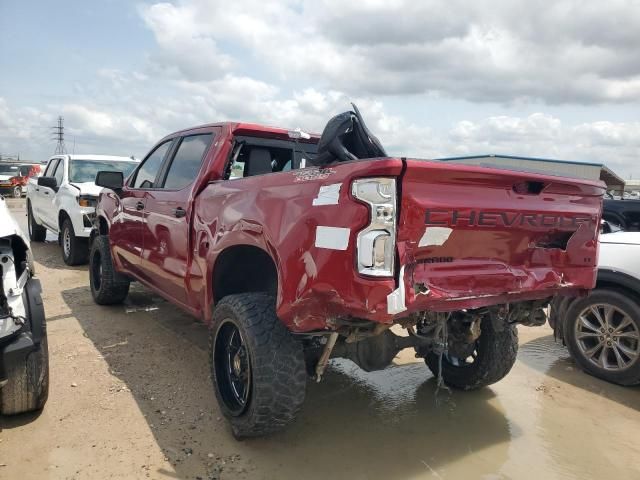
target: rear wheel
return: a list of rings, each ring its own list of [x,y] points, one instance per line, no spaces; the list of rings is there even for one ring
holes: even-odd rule
[[[114,268],[109,245],[108,236],[104,235],[99,235],[93,240],[90,255],[90,264],[89,268],[90,276],[90,286],[92,295],[95,302],[101,305],[106,305],[122,303],[128,294],[130,283],[129,279],[118,273]]]
[[[63,259],[66,264],[72,266],[78,265],[86,263],[89,254],[88,249],[88,244],[87,239],[75,236],[73,225],[69,218],[65,218],[62,225],[61,234],[60,232],[61,239]]]
[[[30,240],[36,242],[44,242],[46,237],[46,228],[36,223],[33,214],[32,207],[29,201],[27,206],[28,226],[28,231]]]
[[[306,382],[306,372],[302,344],[295,339],[276,316],[274,297],[260,293],[247,293],[227,296],[220,301],[215,310],[209,342],[211,374],[216,396],[222,412],[229,422],[236,438],[261,436],[284,428],[293,421],[305,398]]]
[[[443,355],[441,360],[442,370],[440,368],[440,356],[433,353],[428,353],[425,358],[425,362],[434,375],[439,376],[441,370],[444,383],[453,387],[465,390],[471,390],[481,388],[497,382],[506,376],[513,366],[516,360],[518,347],[518,334],[515,325],[504,324],[501,329],[497,329],[488,316],[482,319],[480,336],[472,343],[457,347],[454,353],[451,349]]]
[[[583,370],[604,380],[623,385],[633,385],[640,384],[640,305],[630,296],[613,290],[595,289],[589,296],[576,300],[569,308],[564,324],[564,338],[570,353]]]

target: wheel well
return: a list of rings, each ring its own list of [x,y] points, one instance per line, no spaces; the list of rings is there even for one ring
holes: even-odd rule
[[[277,272],[275,264],[270,255],[260,248],[247,245],[242,245],[229,248],[220,253],[215,263],[213,274],[213,282],[214,302],[216,303],[226,296],[232,294],[252,292],[265,292],[275,296],[277,292]]]
[[[98,219],[99,223],[98,222],[99,228],[99,234],[102,235],[107,235],[109,230],[107,221],[104,217],[100,216]]]
[[[608,280],[604,281],[598,281],[596,285],[596,289],[603,289],[612,290],[622,294],[630,298],[640,305],[640,293],[626,286],[616,282]]]
[[[63,210],[60,210],[58,216],[58,223],[59,231],[63,230],[62,229],[62,225],[64,221],[66,218],[70,218],[67,212]]]

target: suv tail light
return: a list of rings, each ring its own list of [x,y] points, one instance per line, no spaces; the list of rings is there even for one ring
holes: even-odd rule
[[[357,199],[369,205],[370,211],[370,224],[357,234],[357,266],[359,273],[364,275],[392,277],[394,274],[396,228],[396,182],[395,178],[380,177],[355,180],[352,185],[352,195]]]

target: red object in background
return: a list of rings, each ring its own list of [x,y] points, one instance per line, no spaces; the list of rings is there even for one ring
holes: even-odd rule
[[[558,294],[580,294],[592,288],[596,279],[597,243],[604,186],[599,182],[530,173],[400,158],[384,158],[331,164],[324,168],[298,169],[225,180],[235,139],[240,136],[291,142],[286,130],[247,124],[226,123],[177,132],[159,142],[207,132],[215,136],[193,183],[181,190],[124,187],[117,193],[102,193],[97,211],[104,234],[108,229],[115,266],[206,322],[210,322],[216,297],[214,267],[222,254],[237,246],[259,249],[272,260],[277,272],[277,315],[291,331],[301,332],[325,328],[332,318],[352,317],[388,324],[415,311],[450,311],[545,298]],[[369,207],[351,196],[352,181],[368,177],[393,177],[397,184],[397,224],[395,277],[365,277],[356,269],[356,236],[370,221]],[[318,226],[349,231],[346,249],[317,246]],[[320,187],[340,184],[336,204],[316,204]],[[406,306],[401,312],[388,313],[388,295],[399,291]],[[430,241],[426,232],[433,227],[439,228],[436,237],[449,234],[443,243]],[[163,164],[171,162],[173,147]],[[182,208],[184,215],[171,215]]]

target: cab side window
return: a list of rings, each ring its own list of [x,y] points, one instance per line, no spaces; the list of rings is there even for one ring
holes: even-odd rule
[[[155,181],[164,159],[173,141],[174,140],[168,140],[157,147],[143,162],[136,173],[133,182],[133,188],[141,188],[143,189],[155,187]]]
[[[59,160],[60,159],[55,158],[51,160],[50,160],[43,175],[44,176],[53,176],[53,172]]]
[[[64,161],[60,159],[53,175],[55,177],[57,185],[59,186],[61,185],[63,181],[64,171]]]
[[[169,168],[163,186],[166,189],[181,189],[192,183],[197,176],[199,171],[205,154],[212,140],[212,134],[207,134],[193,135],[187,136],[182,139]]]

